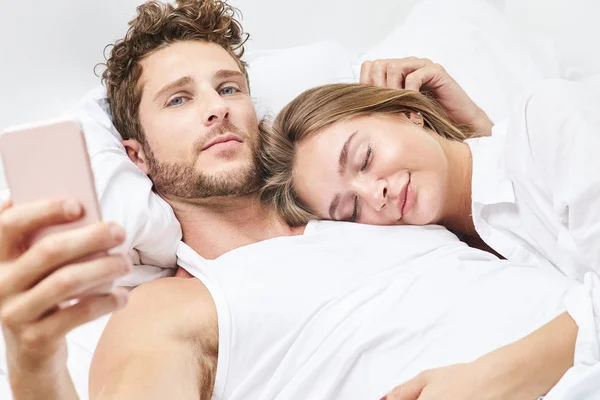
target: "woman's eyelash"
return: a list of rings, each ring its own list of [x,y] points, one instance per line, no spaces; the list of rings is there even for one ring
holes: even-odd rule
[[[367,151],[367,152],[363,166],[361,167],[361,171],[365,171],[368,165],[370,158],[372,154],[372,149],[371,145],[369,145]]]
[[[353,213],[350,219],[351,222],[356,222],[357,218],[358,206],[358,198],[356,195],[354,201],[354,206]]]

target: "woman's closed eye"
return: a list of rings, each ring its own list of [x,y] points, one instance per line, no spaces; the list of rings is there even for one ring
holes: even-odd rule
[[[353,212],[349,219],[350,222],[356,222],[358,218],[358,196],[354,196],[354,205]]]
[[[368,146],[364,161],[360,170],[364,172],[368,167],[372,159],[373,155],[373,149],[371,145],[368,145]]]

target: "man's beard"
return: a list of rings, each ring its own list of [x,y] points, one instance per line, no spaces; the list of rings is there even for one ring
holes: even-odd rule
[[[143,147],[148,167],[148,174],[153,182],[155,190],[160,194],[189,199],[204,199],[214,197],[240,196],[256,192],[260,187],[260,177],[258,166],[257,151],[254,146],[250,146],[252,156],[247,165],[225,172],[213,175],[207,175],[196,170],[194,165],[186,162],[178,163],[166,163],[158,161],[148,144],[144,142]],[[216,136],[229,132],[238,133],[246,143],[252,143],[247,134],[243,134],[240,129],[231,124],[223,124],[212,131],[199,143],[194,143],[194,148],[199,150],[203,144],[211,140]]]

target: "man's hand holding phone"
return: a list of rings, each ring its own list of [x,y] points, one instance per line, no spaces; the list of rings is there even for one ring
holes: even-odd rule
[[[125,237],[123,229],[117,225],[109,223],[94,223],[75,229],[56,231],[31,244],[33,238],[41,229],[73,222],[83,218],[84,208],[74,199],[36,201],[17,206],[6,203],[0,207],[0,320],[7,345],[7,359],[12,389],[16,399],[42,398],[49,399],[56,393],[62,399],[77,398],[66,368],[67,351],[65,335],[74,328],[123,307],[127,301],[128,291],[122,288],[112,288],[114,281],[130,272],[132,267],[126,256],[107,254],[109,250],[122,243]],[[33,381],[40,383],[34,388],[24,385]]]

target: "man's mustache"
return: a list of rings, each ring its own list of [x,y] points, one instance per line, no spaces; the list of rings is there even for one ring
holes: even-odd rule
[[[217,137],[224,134],[231,133],[239,137],[243,141],[247,140],[247,136],[245,132],[232,123],[228,122],[224,122],[215,126],[208,131],[204,137],[201,137],[196,140],[193,145],[194,150],[196,153],[200,153],[207,143],[211,142],[213,140]]]

